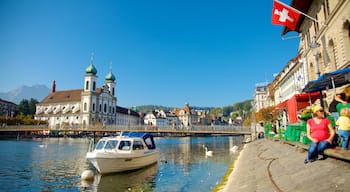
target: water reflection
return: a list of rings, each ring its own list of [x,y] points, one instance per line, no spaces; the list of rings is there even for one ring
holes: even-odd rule
[[[104,175],[96,174],[93,182],[82,181],[81,186],[82,191],[101,191],[106,192],[111,191],[115,192],[116,191],[153,191],[154,185],[151,181],[157,176],[158,168],[157,162],[149,166],[139,170],[119,173],[114,174]]]
[[[116,191],[154,191],[158,192],[185,191],[210,191],[218,183],[230,164],[231,160],[235,158],[235,154],[230,153],[230,148],[235,145],[239,146],[243,138],[239,137],[220,136],[222,137],[170,137],[154,138],[159,152],[159,160],[157,164],[135,171],[101,176],[97,174],[93,183],[82,182],[80,176],[83,171],[88,169],[95,170],[84,157],[88,149],[88,139],[55,138],[30,140],[12,141],[0,141],[0,162],[0,191]],[[203,145],[205,145],[214,152],[213,157],[206,157]]]

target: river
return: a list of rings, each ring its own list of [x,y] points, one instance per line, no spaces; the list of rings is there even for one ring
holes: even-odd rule
[[[82,191],[157,191],[161,192],[196,191],[211,191],[220,181],[236,154],[230,153],[229,149],[234,145],[240,146],[243,138],[239,136],[213,136],[209,137],[156,137],[155,141],[160,154],[158,163],[140,170],[101,176],[97,174],[93,183],[82,182],[80,176],[83,171],[88,169],[95,170],[85,158],[89,143],[89,139],[57,138],[45,138],[22,140],[18,141],[14,140],[0,140],[0,191]],[[213,151],[213,156],[207,157],[203,148],[203,144]]]

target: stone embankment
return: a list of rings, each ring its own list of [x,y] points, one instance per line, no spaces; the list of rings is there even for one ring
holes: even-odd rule
[[[308,154],[305,148],[297,145],[293,145],[279,141],[274,141],[263,139],[246,144],[240,153],[238,158],[235,163],[233,172],[230,174],[227,183],[218,191],[229,192],[235,191],[240,192],[290,192],[331,191],[350,191],[350,163],[346,161],[330,156],[324,160],[319,160],[308,164],[304,164],[304,160]]]

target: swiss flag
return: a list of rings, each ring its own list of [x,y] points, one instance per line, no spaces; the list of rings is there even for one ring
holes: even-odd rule
[[[273,5],[272,14],[272,24],[276,24],[285,26],[291,30],[294,31],[296,27],[300,14],[294,9],[275,0]]]

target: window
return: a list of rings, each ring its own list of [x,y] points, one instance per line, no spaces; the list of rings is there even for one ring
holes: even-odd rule
[[[144,149],[144,147],[141,141],[134,141],[133,146],[133,150],[140,150]]]
[[[113,97],[115,93],[115,88],[113,86],[112,93]]]
[[[329,1],[328,0],[324,0],[323,5],[323,10],[325,18],[325,21],[328,17],[330,12],[329,5]]]
[[[87,103],[84,103],[84,109],[82,110],[87,111]]]
[[[319,29],[319,25],[317,21],[316,23],[314,20],[314,27],[315,37],[317,34]],[[316,16],[315,14],[315,19],[318,20],[317,14]]]
[[[100,150],[101,148],[102,150],[105,143],[105,141],[99,141],[97,144],[95,149]]]
[[[102,105],[100,103],[99,108],[99,112],[102,112]]]
[[[129,141],[121,141],[119,146],[118,149],[121,150],[126,150],[126,151],[130,150],[130,148],[131,142]]]
[[[105,149],[116,149],[116,147],[118,143],[118,141],[116,140],[110,140],[112,141],[108,141],[105,146]]]
[[[93,91],[95,91],[96,87],[96,82],[94,80],[93,85]]]
[[[92,111],[95,112],[95,103],[93,103],[92,107]]]
[[[107,104],[104,104],[104,113],[108,112],[107,111]]]
[[[89,88],[89,81],[86,81],[85,91],[86,90],[90,89]]]

